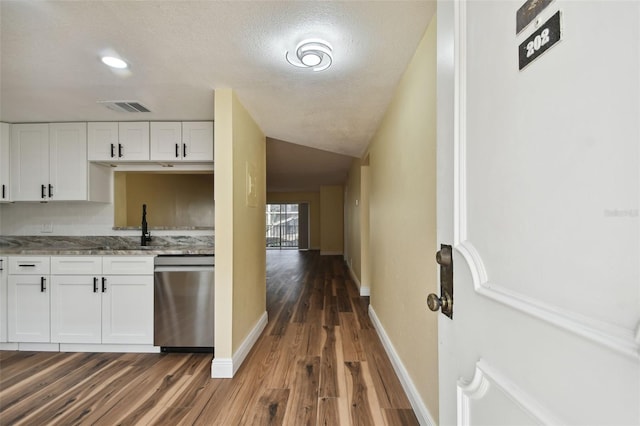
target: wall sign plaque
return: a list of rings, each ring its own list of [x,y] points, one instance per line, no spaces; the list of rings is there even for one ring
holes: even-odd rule
[[[519,46],[519,70],[521,70],[540,56],[559,41],[561,40],[561,13],[559,10],[535,32],[523,42]]]
[[[516,16],[516,34],[518,34],[536,18],[547,6],[553,2],[553,0],[527,0],[518,10]]]

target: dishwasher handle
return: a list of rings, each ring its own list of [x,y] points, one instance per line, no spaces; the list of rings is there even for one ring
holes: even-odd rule
[[[187,266],[155,266],[154,272],[187,272],[208,271],[214,271],[214,266],[210,265],[191,265]]]

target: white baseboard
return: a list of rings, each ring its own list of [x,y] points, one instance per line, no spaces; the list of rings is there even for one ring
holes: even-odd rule
[[[160,353],[160,347],[150,345],[124,344],[120,345],[114,344],[76,344],[54,343],[0,343],[0,350],[25,351],[60,352],[80,352],[125,353]]]
[[[60,352],[90,352],[113,353],[160,353],[160,346],[146,345],[124,344],[119,345],[115,344],[64,344],[60,343]]]
[[[222,358],[214,357],[211,367],[211,378],[233,378],[233,362],[231,358]]]
[[[58,343],[18,343],[18,351],[31,351],[52,352],[58,352],[60,351]]]
[[[437,424],[425,405],[412,380],[397,353],[387,334],[379,320],[372,306],[369,304],[369,315],[376,330],[381,340],[386,352],[390,359],[395,372],[398,376],[405,392],[406,393],[420,425],[434,426]]]
[[[320,253],[321,256],[330,255],[343,255],[343,251],[329,251],[321,250]]]
[[[18,351],[19,349],[18,343],[0,343],[0,350],[13,351]]]
[[[265,311],[256,324],[247,336],[238,349],[233,355],[232,358],[220,358],[214,357],[211,368],[211,378],[232,378],[242,364],[252,348],[255,344],[268,322],[268,313]]]
[[[359,290],[360,296],[370,296],[370,288],[368,287],[363,287],[361,283],[350,265],[347,263],[351,278],[355,283],[357,286]]]

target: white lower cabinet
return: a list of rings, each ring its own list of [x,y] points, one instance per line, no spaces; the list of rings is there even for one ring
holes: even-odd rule
[[[139,256],[70,257],[52,257],[51,341],[57,343],[148,344],[153,344],[153,257]],[[64,275],[54,275],[60,271]]]
[[[63,344],[122,344],[153,345],[153,256],[54,256],[50,258],[51,276],[21,274],[9,275],[9,342],[47,342]],[[42,270],[40,264],[32,267],[23,261],[22,269]]]
[[[7,275],[7,257],[0,257],[0,343],[7,342],[7,288],[8,284]]]
[[[43,343],[50,342],[50,302],[49,257],[26,257],[9,258],[9,267],[7,299],[7,316],[8,342]]]
[[[100,290],[99,277],[79,275],[52,275],[51,280],[52,284],[51,295],[51,342],[58,343],[101,343],[101,310],[102,294]]]
[[[83,276],[65,275],[51,277],[52,284],[51,301],[51,342],[59,343],[146,344],[153,344],[153,276]]]
[[[106,282],[106,290],[102,298],[102,343],[119,344],[153,344],[153,276],[120,276],[112,275],[103,277]]]

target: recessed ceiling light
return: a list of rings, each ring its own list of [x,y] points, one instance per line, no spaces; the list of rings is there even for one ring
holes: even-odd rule
[[[119,58],[110,56],[103,56],[101,59],[102,62],[110,67],[118,69],[124,69],[128,67],[128,64],[123,60]]]
[[[315,71],[321,71],[327,69],[332,63],[332,48],[330,44],[323,40],[319,39],[308,39],[301,42],[296,46],[295,55],[290,55],[288,51],[284,54],[286,59],[291,65],[302,68],[311,68]]]

